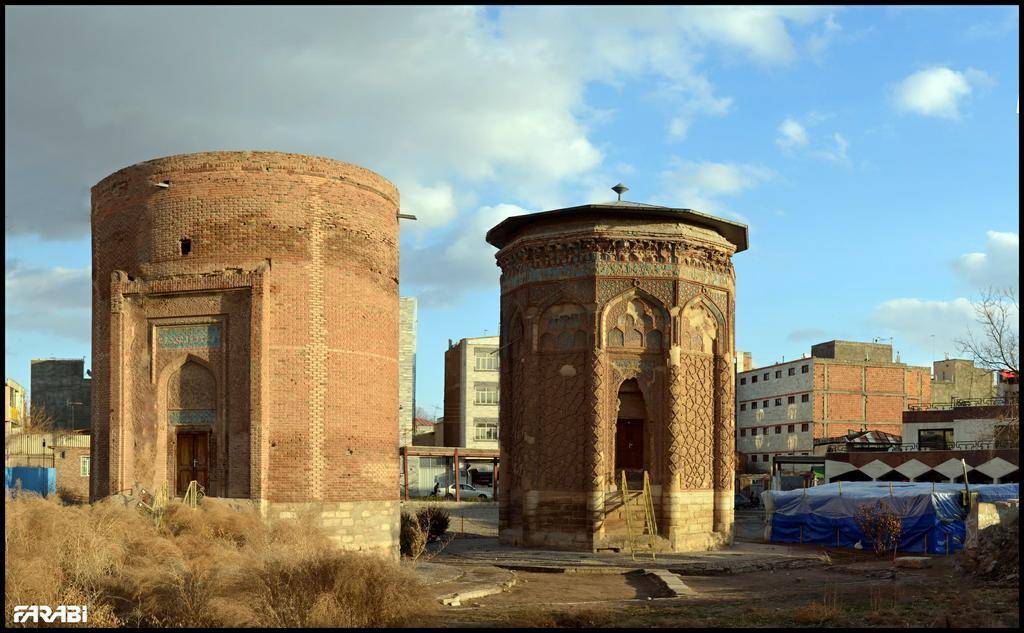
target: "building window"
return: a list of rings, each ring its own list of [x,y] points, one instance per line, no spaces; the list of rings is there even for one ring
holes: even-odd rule
[[[776,407],[777,406],[781,406],[781,400],[780,398],[776,398],[774,403]]]
[[[795,368],[791,367],[788,370],[788,375],[790,376],[794,376],[795,374]]]
[[[751,383],[755,383],[758,382],[758,377],[755,375],[754,374],[751,378]]]
[[[493,418],[478,418],[474,420],[475,428],[475,434],[474,436],[476,440],[498,440],[498,420]]]
[[[751,435],[752,437],[757,435],[757,427],[753,427],[752,429],[751,427]]]
[[[953,437],[953,429],[920,429],[918,432],[918,443],[920,448],[924,450],[947,450],[952,448],[954,444]]]
[[[742,385],[746,385],[746,377],[741,377],[740,380],[740,384]]]
[[[805,364],[801,366],[801,373],[808,373],[809,369],[809,366]]]
[[[801,425],[801,432],[806,432],[809,430],[809,426],[808,423],[804,423],[802,424]]]
[[[751,405],[751,409],[757,409],[757,403],[758,402],[754,401],[750,403]]]
[[[802,394],[801,397],[801,402],[809,402],[809,394]]]
[[[763,454],[762,457],[762,461],[767,462],[769,461],[769,455],[767,454]]]
[[[498,364],[498,355],[496,349],[474,349],[475,361],[475,371],[496,371],[499,369]]]
[[[746,435],[746,431],[745,429],[741,429],[740,431],[740,435],[741,437],[745,437]]]
[[[495,383],[475,383],[475,397],[474,404],[498,405],[498,385]]]
[[[751,461],[756,463],[758,461],[757,456],[758,455],[752,455],[751,457]]]
[[[775,429],[775,433],[777,434],[781,434],[781,426],[776,426]]]
[[[763,408],[767,408],[769,406],[769,402],[768,400],[764,400],[762,406]]]
[[[787,400],[787,404],[794,404],[795,402],[795,396],[789,396]]]
[[[763,375],[763,380],[767,381],[768,379],[769,381],[769,372],[765,372]]]
[[[777,370],[775,373],[775,378],[777,379],[781,378],[781,370]]]
[[[742,411],[746,411],[746,409],[747,405],[744,403],[740,405],[740,410]]]
[[[90,473],[90,456],[80,456],[80,475],[83,477],[88,477]]]
[[[787,431],[788,433],[792,433],[795,432],[795,425],[791,424],[789,425],[788,426]]]

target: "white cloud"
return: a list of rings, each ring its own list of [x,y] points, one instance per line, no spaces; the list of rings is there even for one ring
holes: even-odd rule
[[[464,189],[495,191],[538,205],[534,193],[575,187],[603,164],[604,152],[594,145],[588,125],[601,125],[608,117],[587,107],[586,86],[593,81],[620,85],[640,79],[657,86],[673,114],[665,120],[681,138],[700,116],[722,116],[732,106],[700,68],[711,50],[728,52],[763,66],[790,63],[796,56],[790,29],[811,26],[827,12],[810,7],[416,7],[14,7],[7,10],[6,57],[17,60],[6,72],[6,228],[11,235],[36,233],[48,238],[80,238],[88,234],[88,208],[80,202],[91,185],[118,168],[158,156],[214,149],[269,149],[324,155],[364,165],[399,183],[414,183],[408,201],[423,208],[424,228],[453,221]],[[453,209],[444,186],[452,187]]]
[[[847,165],[850,163],[847,152],[849,147],[849,142],[842,134],[835,132],[832,137],[834,145],[830,148],[821,150],[814,151],[812,155],[823,160],[843,165]]]
[[[447,183],[438,183],[432,186],[423,186],[416,183],[408,183],[400,185],[400,193],[402,212],[417,215],[417,221],[413,226],[417,228],[431,228],[445,225],[456,217],[458,213],[451,185]]]
[[[962,297],[950,300],[929,300],[917,298],[902,298],[885,301],[876,306],[869,318],[874,325],[884,329],[916,350],[919,357],[930,357],[934,338],[935,351],[938,356],[959,354],[955,340],[966,336],[969,328],[976,328],[974,307],[971,300]],[[991,286],[1019,288],[1019,237],[1017,233],[987,231],[987,242],[985,252],[967,253],[954,260],[952,266],[955,273],[971,287],[972,293],[976,296]]]
[[[90,268],[72,269],[60,267],[47,268],[27,266],[16,260],[7,260],[5,268],[5,327],[9,330],[45,333],[84,342],[91,341],[91,294],[92,284]]]
[[[935,353],[940,356],[945,353],[956,356],[955,339],[965,336],[969,326],[973,325],[975,313],[972,303],[966,297],[952,300],[926,300],[915,298],[899,298],[883,302],[876,307],[870,319],[873,324],[894,336],[896,348],[907,351],[908,344],[917,351],[917,356],[930,356],[934,337]]]
[[[848,155],[849,141],[840,132],[833,132],[830,138],[831,143],[813,143],[807,128],[811,126],[815,126],[829,119],[831,115],[823,114],[813,111],[803,117],[804,123],[793,117],[786,118],[779,126],[777,130],[779,135],[775,142],[786,156],[804,155],[846,166],[850,163]]]
[[[947,67],[935,66],[910,75],[900,82],[893,90],[893,97],[898,110],[928,116],[951,119],[960,119],[960,108],[964,100],[970,96],[975,88],[990,85],[991,81],[986,73],[971,68],[960,72]]]
[[[417,295],[422,304],[432,306],[446,306],[455,304],[463,293],[472,288],[497,285],[500,275],[494,256],[497,250],[484,240],[485,233],[507,217],[526,214],[531,212],[513,204],[499,204],[480,208],[470,215],[463,217],[435,244],[415,247],[403,253],[401,277],[403,283],[415,284],[418,289]]]
[[[806,130],[799,122],[791,118],[787,118],[778,128],[779,136],[776,140],[776,144],[785,151],[789,151],[794,148],[806,146],[809,141]]]
[[[733,213],[726,208],[721,198],[735,196],[763,182],[773,179],[776,175],[770,170],[761,166],[732,163],[702,162],[693,162],[674,159],[671,168],[661,174],[662,192],[657,201],[668,206],[693,209],[713,214]]]
[[[1019,233],[986,231],[987,240],[985,252],[973,252],[962,255],[953,262],[954,271],[974,289],[983,290],[991,286],[1000,287],[1019,287]]]

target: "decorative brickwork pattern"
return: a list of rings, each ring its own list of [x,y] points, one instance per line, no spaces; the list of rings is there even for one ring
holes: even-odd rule
[[[577,549],[612,544],[625,533],[616,471],[620,443],[628,464],[642,463],[656,489],[655,507],[673,549],[709,548],[731,540],[731,479],[720,474],[734,467],[732,386],[714,359],[731,355],[734,276],[730,258],[737,247],[710,228],[628,214],[594,212],[593,217],[576,214],[562,222],[548,217],[518,230],[495,256],[502,271],[502,416],[501,437],[502,465],[499,537],[510,544]]]
[[[683,388],[685,394],[683,410],[683,431],[684,442],[682,480],[682,488],[688,490],[697,490],[710,489],[712,485],[712,433],[714,425],[714,382],[713,359],[711,355],[695,352],[683,352],[680,360]]]

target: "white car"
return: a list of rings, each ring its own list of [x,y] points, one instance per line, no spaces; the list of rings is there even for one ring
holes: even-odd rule
[[[465,483],[459,483],[459,495],[460,499],[468,499],[475,498],[484,501],[490,501],[493,497],[493,491],[491,490]],[[444,489],[444,496],[446,499],[455,500],[455,485],[453,484]]]

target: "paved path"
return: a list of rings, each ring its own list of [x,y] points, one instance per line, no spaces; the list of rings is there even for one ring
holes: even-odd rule
[[[818,548],[807,546],[772,545],[739,542],[727,549],[704,552],[659,554],[654,562],[647,557],[635,562],[628,553],[602,552],[598,553],[520,548],[499,544],[497,538],[482,538],[455,539],[432,560],[437,563],[452,564],[479,563],[514,569],[538,571],[566,571],[579,573],[607,571],[613,573],[641,569],[666,569],[683,574],[698,574],[741,573],[759,570],[813,566],[824,563]]]

